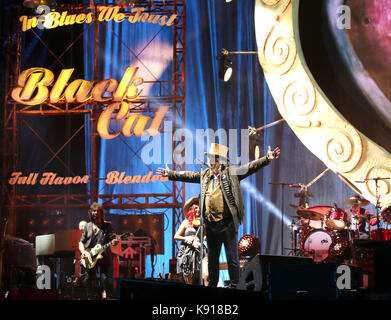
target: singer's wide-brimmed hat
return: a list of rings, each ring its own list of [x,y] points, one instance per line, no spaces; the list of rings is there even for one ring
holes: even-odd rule
[[[188,199],[185,204],[183,208],[183,215],[187,218],[188,213],[191,207],[195,204],[199,205],[199,198],[197,197],[193,197],[189,199]]]
[[[205,152],[205,155],[212,156],[217,156],[227,160],[228,158],[228,152],[229,148],[223,145],[215,143],[211,143],[210,149],[209,152]]]

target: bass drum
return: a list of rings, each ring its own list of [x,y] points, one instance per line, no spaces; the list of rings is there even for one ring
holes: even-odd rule
[[[301,245],[301,250],[304,252],[305,256],[312,257],[315,262],[321,262],[327,259],[329,255],[329,249],[333,241],[333,233],[331,232],[319,229],[315,229],[308,232],[303,238]]]

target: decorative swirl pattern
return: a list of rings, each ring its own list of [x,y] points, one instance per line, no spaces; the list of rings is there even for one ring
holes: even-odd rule
[[[274,6],[279,2],[282,0],[262,0],[264,4],[268,5],[269,6]]]
[[[275,5],[280,4],[279,9],[279,15],[285,11],[289,5],[291,1],[292,0],[262,0],[263,3],[268,6],[277,6]]]
[[[295,81],[289,84],[286,88],[283,95],[283,99],[284,107],[288,114],[295,115],[303,116],[308,114],[315,108],[316,102],[316,91],[313,85],[308,81],[303,79],[299,81]]]
[[[264,43],[263,49],[260,52],[260,62],[265,73],[271,72],[276,73],[280,76],[285,74],[290,71],[295,61],[297,53],[295,42],[293,38],[290,34],[283,33],[282,30],[278,30],[278,32],[275,32],[275,26],[273,25],[270,30]]]
[[[363,153],[363,146],[360,135],[357,132],[350,124],[339,120],[334,120],[325,124],[328,130],[328,134],[326,140],[326,153],[329,161],[329,165],[334,171],[346,173],[351,171],[356,168],[360,161]]]
[[[376,194],[380,197],[380,204],[383,209],[391,205],[391,160],[390,154],[354,129],[340,114],[332,103],[327,99],[323,99],[324,95],[313,79],[308,77],[309,71],[302,59],[303,54],[298,54],[295,40],[293,36],[296,26],[293,19],[297,18],[298,10],[291,10],[291,0],[256,0],[255,20],[259,61],[264,71],[264,75],[280,113],[301,141],[348,185],[356,192],[369,199],[374,205],[377,201]],[[363,183],[357,182],[365,179],[374,179],[378,177],[390,179],[377,180],[377,188],[374,180],[370,180]]]

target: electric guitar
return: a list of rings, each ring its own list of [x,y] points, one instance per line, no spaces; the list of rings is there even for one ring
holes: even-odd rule
[[[113,244],[115,240],[124,240],[131,236],[130,232],[123,234],[118,238],[112,240],[103,246],[99,244],[96,245],[92,248],[90,248],[84,249],[88,252],[87,257],[81,259],[81,264],[87,269],[91,269],[95,266],[99,259],[102,259],[104,250],[109,247]]]

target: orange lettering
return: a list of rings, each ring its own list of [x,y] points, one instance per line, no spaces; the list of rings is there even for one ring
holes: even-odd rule
[[[42,103],[48,98],[49,92],[47,87],[52,83],[54,79],[54,75],[50,70],[42,68],[31,68],[24,71],[19,75],[18,82],[18,87],[12,90],[11,97],[16,101],[22,104],[33,105],[37,105]],[[38,89],[36,95],[32,99],[32,96],[36,89]]]

